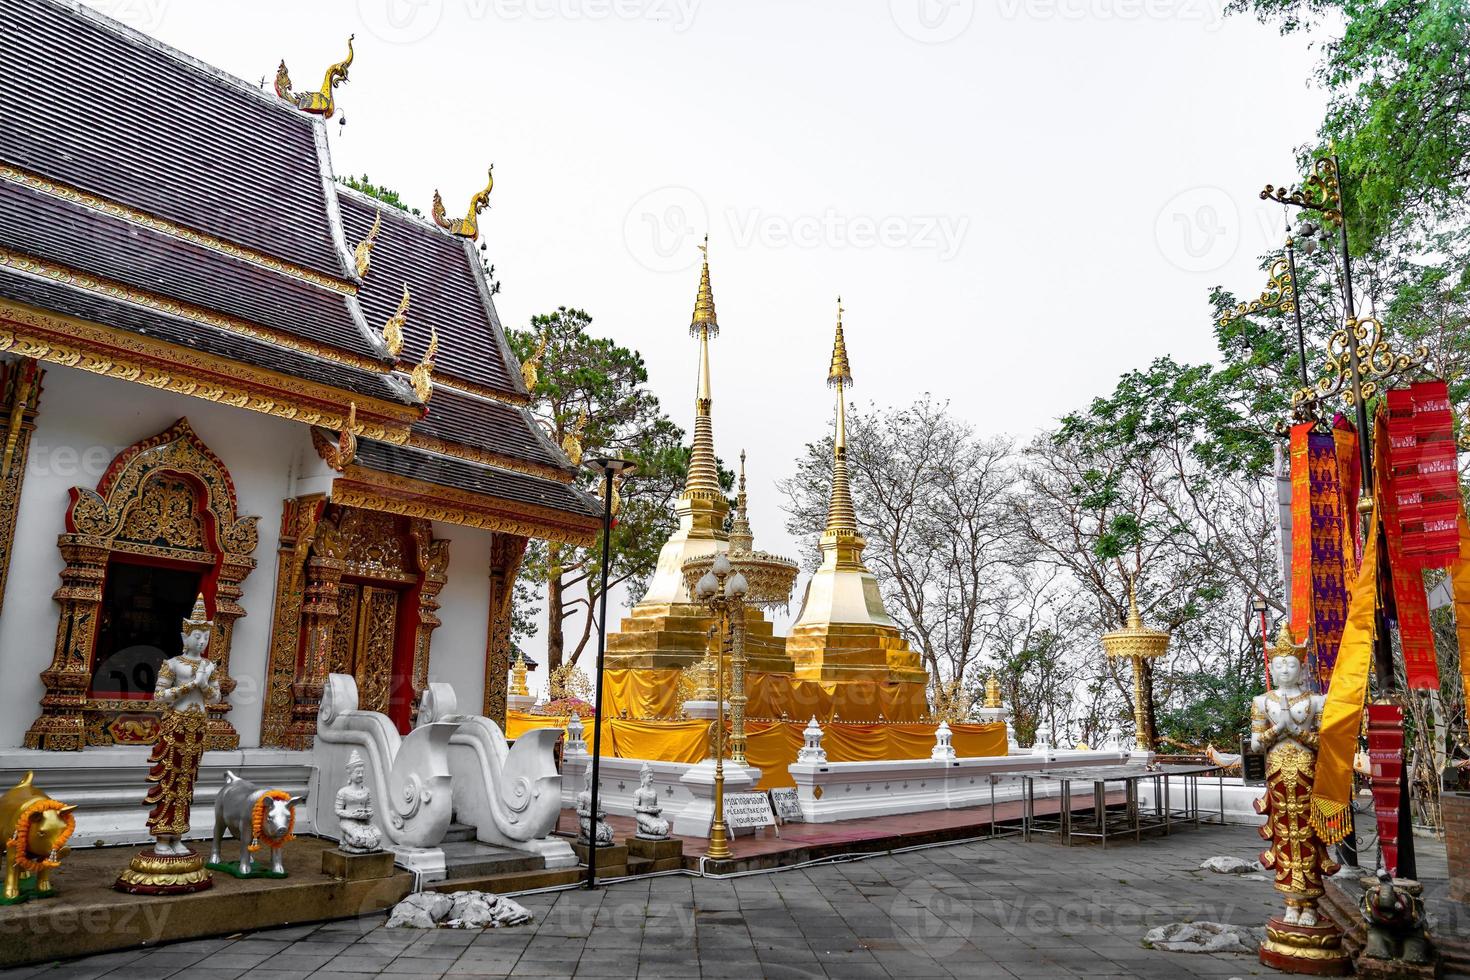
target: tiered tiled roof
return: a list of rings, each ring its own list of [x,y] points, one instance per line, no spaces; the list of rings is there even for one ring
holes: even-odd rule
[[[487,527],[586,539],[598,523],[596,505],[573,486],[574,469],[529,416],[526,393],[483,278],[473,243],[334,185],[322,119],[67,0],[6,0],[0,12],[0,213],[0,353],[8,351],[338,430],[354,409],[360,435],[358,457],[338,478],[344,494],[367,506],[398,507]],[[434,394],[422,403],[405,377],[423,357],[432,327],[439,335]],[[413,295],[404,347],[395,361],[380,335],[407,283]],[[359,281],[350,247],[366,236],[380,209],[384,220],[366,276]],[[428,509],[438,487],[460,507]]]

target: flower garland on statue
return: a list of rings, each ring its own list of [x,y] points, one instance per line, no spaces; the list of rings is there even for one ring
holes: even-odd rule
[[[294,832],[295,810],[290,808],[288,824],[283,836],[276,838],[264,832],[264,823],[266,808],[270,800],[287,800],[291,798],[290,793],[280,790],[268,790],[253,805],[251,818],[252,838],[247,850],[252,853],[259,851],[265,843],[274,849],[282,846],[294,839]]]
[[[44,869],[54,869],[60,866],[60,853],[75,829],[75,816],[68,812],[62,813],[65,823],[65,829],[57,838],[49,855],[41,859],[32,858],[27,851],[26,842],[31,817],[48,810],[61,811],[66,805],[54,799],[36,799],[22,808],[7,844],[7,850],[14,865],[24,871],[33,874]]]

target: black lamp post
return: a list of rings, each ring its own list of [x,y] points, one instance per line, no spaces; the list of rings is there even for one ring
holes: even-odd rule
[[[636,465],[629,461],[608,457],[595,457],[583,463],[590,470],[603,475],[603,514],[597,659],[594,683],[594,725],[591,767],[590,809],[586,887],[590,889],[596,886],[597,821],[599,794],[601,723],[603,715],[602,695],[604,674],[608,580],[610,555],[610,535],[612,523],[614,481],[619,475],[626,476],[635,471]]]

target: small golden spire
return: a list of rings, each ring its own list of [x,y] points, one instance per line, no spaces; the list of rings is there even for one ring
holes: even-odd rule
[[[1000,685],[996,677],[992,675],[987,678],[985,689],[986,693],[985,708],[999,708],[1003,707]]]
[[[293,104],[302,111],[330,118],[335,112],[333,89],[348,78],[348,70],[354,58],[353,43],[355,35],[350,35],[348,41],[348,54],[344,60],[327,67],[320,91],[294,93],[285,61],[280,61],[275,81],[275,91],[280,98]]]
[[[512,670],[512,678],[510,694],[523,697],[529,697],[529,692],[527,682],[527,668],[523,654],[518,648]]]
[[[420,402],[428,402],[433,393],[432,374],[434,366],[434,358],[437,352],[438,344],[437,331],[431,326],[431,338],[422,360],[414,368],[411,374],[411,384]]]
[[[211,628],[212,622],[208,615],[205,598],[201,590],[197,595],[196,600],[188,617],[183,620],[182,626],[184,632]]]
[[[836,387],[853,385],[853,378],[845,344],[842,321],[843,308],[840,295],[837,300],[837,316],[834,345],[829,371],[828,385]]]
[[[488,201],[494,185],[493,164],[487,171],[487,185],[472,197],[466,216],[461,219],[448,219],[439,191],[435,189],[431,212],[434,222],[442,228],[460,237],[475,239],[478,234],[478,216],[488,205]]]
[[[746,454],[743,448],[740,455],[740,467],[735,510],[728,537],[730,553],[749,554],[753,549],[753,534],[748,517],[745,466]]]
[[[405,283],[400,301],[394,313],[384,325],[382,333],[382,338],[389,353],[392,357],[397,358],[402,350],[404,342],[404,329],[410,303],[410,293],[407,283]]]
[[[370,254],[381,228],[381,211],[375,207],[375,220],[369,232],[356,246],[354,252],[354,263],[356,273],[359,279],[363,278],[369,270],[370,264]]]
[[[693,337],[710,336],[717,336],[719,331],[712,291],[708,258],[708,234],[698,247],[703,254],[702,269],[690,331]]]

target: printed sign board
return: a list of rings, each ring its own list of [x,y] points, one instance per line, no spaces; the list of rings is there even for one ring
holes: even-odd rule
[[[726,793],[724,797],[724,816],[729,828],[756,828],[774,825],[775,821],[768,797],[762,791],[753,793]]]

